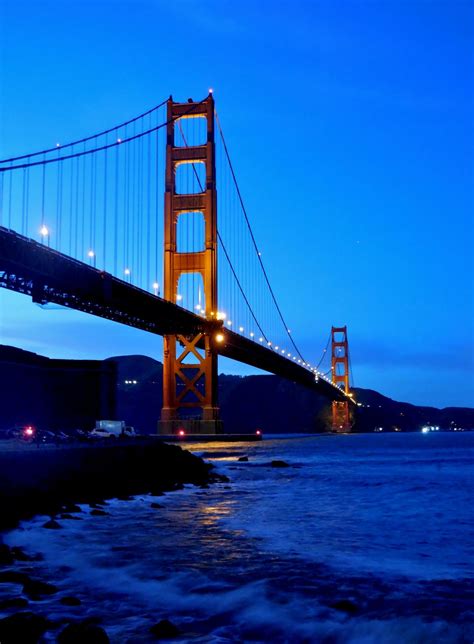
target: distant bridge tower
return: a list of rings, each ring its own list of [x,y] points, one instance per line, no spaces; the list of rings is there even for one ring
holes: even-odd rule
[[[180,277],[185,274],[199,273],[202,277],[204,301],[202,309],[207,319],[215,318],[217,311],[217,210],[214,123],[214,101],[211,93],[206,100],[199,102],[175,103],[170,96],[167,107],[167,134],[164,219],[164,298],[174,303],[178,301],[178,285]],[[217,379],[217,355],[211,335],[199,332],[190,336],[180,335],[164,335],[163,404],[159,429],[161,434],[175,434],[181,431],[188,433],[213,434],[222,432],[222,423],[219,419]],[[187,212],[189,216],[203,217],[204,223],[204,249],[192,252],[179,252],[177,234],[178,219]],[[191,146],[176,146],[175,132],[181,118],[205,118],[207,122],[207,136],[203,145]],[[182,164],[200,164],[205,165],[205,184],[200,192],[193,194],[178,194],[176,184],[176,169]]]
[[[332,380],[333,384],[342,389],[347,396],[350,393],[349,382],[349,352],[347,334],[347,327],[335,327],[333,326],[331,330],[331,364]],[[332,406],[332,430],[336,432],[347,432],[351,430],[351,423],[349,407],[349,400],[342,401],[333,401]]]

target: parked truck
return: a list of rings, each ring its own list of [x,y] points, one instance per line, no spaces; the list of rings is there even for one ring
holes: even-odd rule
[[[98,420],[95,427],[89,435],[94,438],[115,438],[132,437],[136,436],[134,428],[125,424],[125,421],[121,420]]]

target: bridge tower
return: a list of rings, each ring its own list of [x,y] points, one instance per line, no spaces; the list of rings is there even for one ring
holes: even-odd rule
[[[347,327],[335,327],[333,326],[331,330],[331,362],[332,382],[343,390],[346,395],[350,394],[349,379],[349,354],[347,332]],[[335,432],[347,432],[351,430],[351,423],[349,407],[349,400],[342,401],[333,401],[332,406],[332,430]]]
[[[176,103],[170,98],[167,105],[167,131],[164,220],[164,299],[174,303],[179,299],[178,290],[179,279],[183,274],[198,273],[202,277],[204,301],[203,311],[207,319],[217,319],[217,205],[214,128],[214,98],[210,93],[206,100],[199,102]],[[198,331],[190,335],[164,335],[163,402],[159,430],[160,434],[175,434],[181,431],[193,434],[216,434],[222,432],[222,422],[219,418],[217,380],[217,353],[213,344],[215,339],[208,333]],[[179,217],[188,214],[204,218],[204,248],[197,252],[179,252],[177,230]],[[187,118],[205,118],[207,122],[207,134],[205,144],[196,146],[178,146],[174,135],[180,120]],[[200,192],[193,194],[178,194],[176,184],[176,170],[182,164],[193,164],[203,163],[205,167],[205,184]]]

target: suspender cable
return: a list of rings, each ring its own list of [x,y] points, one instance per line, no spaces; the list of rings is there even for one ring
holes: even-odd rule
[[[288,329],[288,325],[287,325],[277,301],[264,266],[250,223],[243,200],[236,177],[224,137],[222,129],[218,116],[216,111],[216,120],[226,156],[238,197],[250,234],[265,280],[282,323],[293,347],[301,359],[304,359]]]

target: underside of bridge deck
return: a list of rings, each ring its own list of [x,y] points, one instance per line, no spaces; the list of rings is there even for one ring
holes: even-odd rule
[[[30,296],[34,302],[45,304],[50,302],[144,330],[157,335],[176,334],[195,336],[200,333],[210,335],[218,354],[283,377],[318,391],[332,400],[345,400],[343,392],[321,377],[317,382],[312,372],[266,347],[229,330],[222,330],[222,322],[206,319],[187,310],[95,268],[3,227],[0,227],[0,286]],[[218,331],[224,337],[221,342],[214,341]]]

